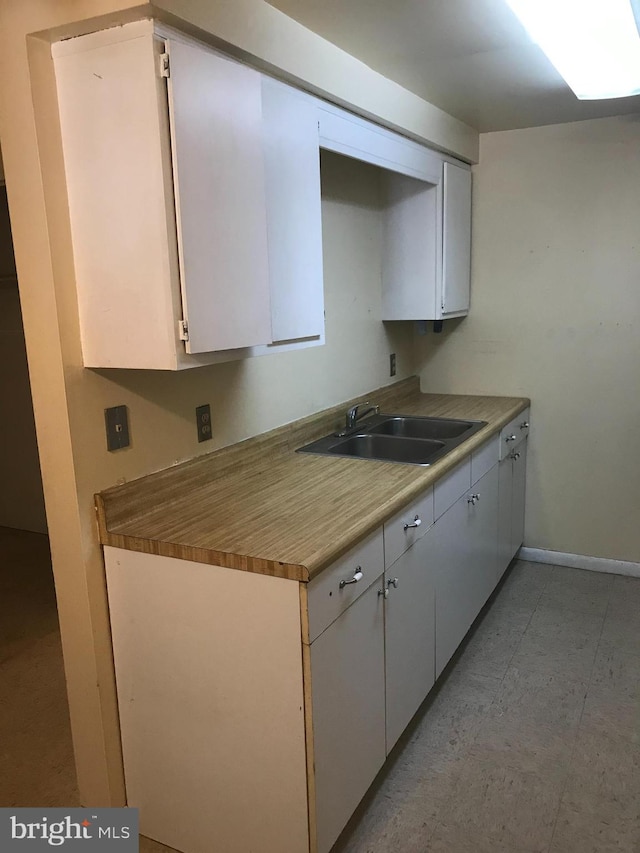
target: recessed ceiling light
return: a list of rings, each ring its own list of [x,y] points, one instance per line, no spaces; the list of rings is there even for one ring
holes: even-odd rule
[[[574,92],[579,99],[603,99],[623,97],[640,94],[640,37],[630,0],[507,0],[508,4]]]

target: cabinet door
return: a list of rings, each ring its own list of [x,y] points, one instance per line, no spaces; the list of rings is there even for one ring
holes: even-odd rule
[[[382,577],[321,634],[311,645],[312,716],[315,771],[318,853],[328,852],[385,761],[385,700],[383,598],[377,594],[382,587]]]
[[[435,682],[435,597],[433,567],[429,559],[431,550],[429,546],[430,530],[395,562],[385,574],[385,586],[387,593],[385,604],[386,730],[386,749],[390,751]]]
[[[262,91],[269,269],[271,288],[272,340],[278,342],[320,336],[324,331],[323,271],[319,139],[316,103],[297,90],[263,76]]]
[[[192,354],[270,343],[271,337],[266,212],[262,142],[261,77],[258,72],[203,48],[172,39],[166,45],[170,55],[169,104],[180,273],[184,312],[188,327],[187,351]]]
[[[440,674],[463,638],[495,586],[498,536],[498,466],[496,465],[475,484],[472,490],[461,497],[434,525],[433,558],[436,575],[436,677]],[[480,499],[474,502],[471,495],[479,495]]]
[[[511,538],[511,559],[516,553],[524,541],[525,502],[527,449],[528,441],[526,440],[517,447],[512,464],[512,515]]]
[[[501,578],[509,564],[513,555],[512,548],[512,499],[513,463],[511,458],[507,457],[499,463],[499,498],[498,541],[497,580]]]
[[[442,277],[442,311],[444,315],[468,311],[470,302],[471,225],[471,171],[450,163],[444,163],[443,256]]]

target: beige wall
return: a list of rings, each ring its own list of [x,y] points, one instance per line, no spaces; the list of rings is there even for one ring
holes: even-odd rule
[[[635,441],[640,421],[640,122],[637,117],[624,117],[482,135],[480,165],[474,169],[472,309],[468,319],[448,323],[445,334],[419,339],[417,347],[423,391],[526,395],[532,398],[532,431],[528,472],[525,544],[532,547],[621,560],[640,561],[640,528],[638,524],[640,469]]]
[[[102,22],[112,24],[137,16],[125,0],[81,0],[69,5],[51,0],[2,0],[0,7],[0,43],[5,71],[0,79],[0,134],[6,173],[58,601],[79,785],[83,802],[96,806],[122,803],[123,784],[102,558],[97,541],[93,503],[93,492],[286,422],[379,385],[387,379],[389,350],[397,351],[399,378],[412,370],[407,326],[388,333],[380,322],[379,205],[377,175],[365,169],[351,181],[336,158],[326,158],[324,172],[327,293],[327,347],[190,371],[176,375],[130,371],[90,371],[82,368],[65,188],[48,36],[27,37],[31,33],[58,27],[58,34],[83,31],[95,25],[68,26],[68,20],[105,16]],[[287,24],[287,19],[258,0],[234,3],[191,0],[162,6],[214,32],[219,24],[225,39],[240,41],[272,65],[279,57],[290,73],[314,75],[313,88],[335,82],[347,96],[355,84],[337,79],[336,68],[351,67],[363,98],[368,84],[367,103],[397,123],[398,90],[362,66],[355,69],[338,49]],[[444,147],[456,149],[457,139],[474,148],[475,133],[411,96],[404,99],[423,124]],[[124,402],[130,409],[132,447],[114,455],[105,450],[103,408]],[[197,445],[194,426],[194,406],[211,402],[215,440],[207,445]]]

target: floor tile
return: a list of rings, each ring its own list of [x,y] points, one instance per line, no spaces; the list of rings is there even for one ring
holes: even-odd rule
[[[631,744],[616,732],[595,729],[586,724],[581,727],[575,742],[567,784],[567,791],[573,794],[593,792],[605,798],[610,797],[622,803],[640,802],[640,744]]]
[[[535,670],[522,670],[512,665],[504,678],[501,689],[490,709],[476,739],[476,746],[502,750],[512,755],[525,754],[535,757],[537,765],[563,760],[568,761],[572,752],[580,721],[587,691],[587,680],[570,679],[552,673]]]
[[[552,572],[551,577],[540,598],[539,605],[543,605],[550,602],[560,605],[564,610],[575,610],[600,616],[604,616],[609,601],[610,591],[613,584],[613,576],[585,570],[555,566]]]
[[[552,574],[552,567],[546,564],[525,562],[516,560],[506,574],[497,594],[497,598],[504,602],[508,601],[520,606],[535,607]]]
[[[457,757],[472,744],[500,687],[500,679],[467,673],[454,669],[448,676],[421,717],[412,735],[410,743],[405,750],[405,760],[422,759],[430,768],[443,769],[448,761]]]
[[[603,617],[594,614],[568,610],[552,601],[543,602],[541,600],[522,639],[520,645],[511,662],[515,666],[521,669],[537,669],[576,679],[588,678],[591,673],[603,624]]]
[[[630,577],[615,575],[614,578],[609,600],[608,614],[614,616],[620,614],[628,614],[635,615],[640,614],[640,577]]]
[[[335,847],[334,853],[362,853],[370,850],[376,853],[423,852],[453,793],[456,781],[479,728],[501,683],[497,679],[470,675],[462,677],[456,669],[449,674],[427,702],[408,736],[402,739],[392,755],[392,765],[372,797],[350,823],[343,837]]]
[[[640,744],[640,656],[627,653],[618,647],[601,641],[597,653],[583,711],[582,726],[597,730],[613,737],[621,738],[631,744]]]
[[[436,828],[427,847],[419,853],[516,853],[513,844],[513,839],[509,837],[501,837],[494,835],[487,837],[480,835],[474,827],[465,826],[461,827],[451,824],[439,824]],[[520,840],[518,844],[517,853],[531,853],[536,847],[528,847]],[[400,853],[403,849],[398,847],[396,853]]]
[[[563,796],[556,822],[550,853],[637,853],[640,849],[640,815],[637,802],[622,801],[618,796],[607,796],[595,791],[580,792],[567,791]]]
[[[75,772],[60,636],[57,630],[0,664],[0,773],[1,805],[5,807],[72,807],[80,805]]]
[[[624,695],[629,698],[640,699],[640,655],[631,654],[623,648],[601,639],[594,664],[590,685],[590,690],[602,690]]]
[[[446,833],[456,832],[485,845],[489,843],[496,849],[546,852],[551,840],[555,818],[566,775],[566,768],[555,763],[544,767],[517,766],[518,762],[505,761],[505,752],[475,747],[461,772],[447,814],[433,835],[436,840]]]
[[[610,646],[615,646],[621,650],[640,656],[640,610],[625,610],[617,612],[611,611],[607,612],[602,630],[602,642]]]
[[[475,632],[461,648],[458,656],[454,662],[454,667],[465,674],[502,679],[507,670],[512,658],[519,646],[524,633],[524,628],[510,627],[508,623],[504,625],[498,624],[479,625]]]

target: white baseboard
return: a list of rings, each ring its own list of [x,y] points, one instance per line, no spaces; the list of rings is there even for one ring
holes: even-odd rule
[[[517,557],[522,560],[570,567],[588,570],[636,577],[640,577],[640,562],[624,561],[581,555],[527,547],[522,546],[519,550]]]

